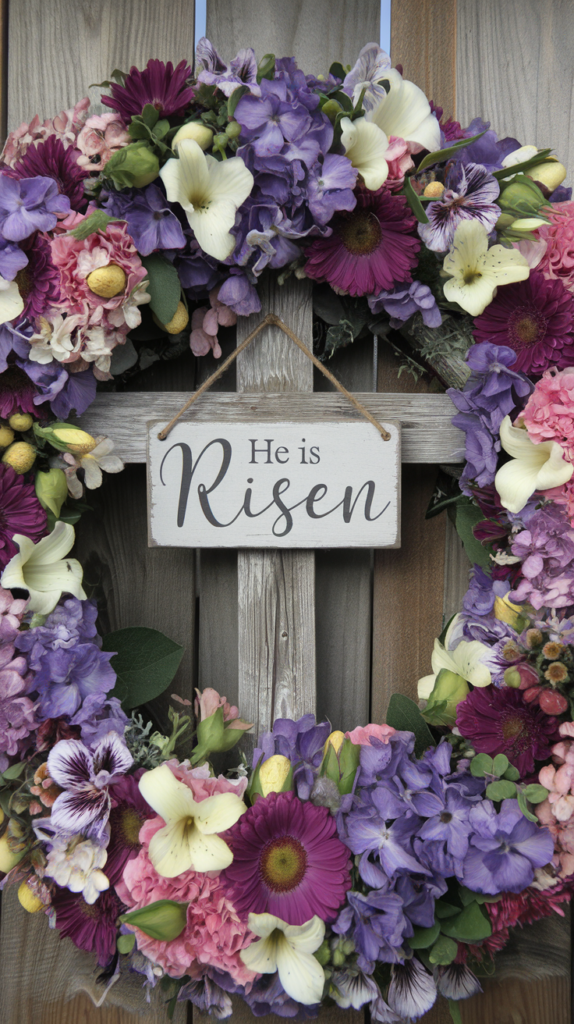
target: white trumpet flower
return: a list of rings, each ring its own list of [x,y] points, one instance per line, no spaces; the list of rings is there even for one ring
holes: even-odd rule
[[[249,969],[260,974],[278,973],[281,984],[288,995],[296,1001],[305,1005],[314,1005],[322,1000],[325,978],[323,969],[313,954],[322,944],[325,933],[325,923],[316,915],[302,925],[289,925],[274,915],[249,913],[248,928],[261,939],[240,951],[240,958]]]
[[[341,119],[341,141],[352,164],[360,173],[367,188],[371,190],[378,190],[387,179],[389,170],[385,155],[389,147],[387,136],[377,125],[368,121],[364,116],[353,121],[348,118]]]
[[[424,149],[433,152],[439,150],[441,141],[439,121],[431,112],[430,104],[423,91],[413,83],[404,79],[396,69],[390,69],[384,72],[384,78],[389,82],[389,91],[372,110],[367,111],[366,119],[375,124],[387,135],[401,138],[410,143],[412,152],[418,152]]]
[[[453,619],[446,634],[444,646],[437,637],[435,641],[431,662],[433,673],[419,679],[417,692],[419,699],[428,699],[434,688],[437,676],[441,670],[445,669],[458,675],[476,687],[484,687],[491,683],[491,673],[484,661],[491,653],[491,649],[479,641],[460,641],[454,650],[449,650],[449,644],[459,624],[460,615],[456,615]]]
[[[30,597],[27,609],[41,615],[48,615],[55,607],[64,592],[83,600],[87,598],[82,586],[83,571],[81,564],[75,559],[65,557],[74,545],[75,533],[71,525],[58,520],[52,533],[35,544],[27,537],[15,533],[13,540],[19,547],[19,551],[6,566],[0,580],[2,587],[7,590],[16,589],[28,590]]]
[[[513,458],[499,469],[495,477],[495,486],[503,506],[512,513],[519,513],[535,491],[545,491],[562,485],[570,480],[574,472],[574,466],[565,460],[562,447],[556,442],[550,441],[534,444],[525,429],[513,426],[508,415],[501,422],[500,437],[502,447]]]
[[[18,288],[16,281],[9,281],[0,276],[0,324],[8,322],[14,319],[22,313],[24,308],[24,302]]]

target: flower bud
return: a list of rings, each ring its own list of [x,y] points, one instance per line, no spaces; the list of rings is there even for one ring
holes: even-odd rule
[[[32,914],[44,909],[44,903],[32,890],[27,881],[23,881],[19,887],[17,893],[18,899],[23,909]]]
[[[154,181],[159,176],[159,160],[150,148],[145,140],[139,140],[115,152],[104,168],[104,177],[112,179],[117,189],[121,189],[129,187],[142,188]]]
[[[566,178],[567,171],[564,165],[555,158],[548,158],[549,162],[534,166],[529,169],[527,173],[529,177],[545,186],[551,194],[562,182]]]
[[[495,597],[493,612],[495,618],[512,626],[518,633],[523,631],[525,623],[525,618],[522,613],[523,611],[522,606],[515,604],[509,600],[507,596],[502,597]]]
[[[34,420],[32,416],[28,413],[16,413],[9,417],[9,424],[12,429],[19,432],[23,432],[28,430],[32,427]]]
[[[46,471],[40,471],[36,473],[35,480],[35,487],[36,495],[43,508],[51,511],[57,519],[60,514],[61,508],[67,497],[68,492],[66,475],[63,470],[57,468],[53,468]]]
[[[442,725],[453,726],[456,721],[456,709],[459,703],[465,699],[469,692],[469,685],[463,677],[447,669],[441,669],[438,674],[427,704],[424,715],[426,720],[435,725]]]
[[[345,739],[344,733],[338,730],[331,733],[328,737],[324,745],[324,755],[326,755],[328,746],[331,745],[334,749],[336,754],[338,754]]]
[[[9,844],[8,834],[6,832],[0,839],[0,873],[8,873],[18,864],[25,854],[26,850],[22,850],[17,852],[13,850]]]
[[[48,441],[57,450],[69,452],[80,455],[89,454],[96,446],[97,442],[90,434],[74,425],[63,422],[54,422],[44,429],[35,423],[34,428],[36,435]]]
[[[343,107],[334,99],[330,99],[325,102],[321,108],[322,113],[326,115],[333,125],[338,114],[342,112]]]
[[[186,926],[188,902],[180,903],[170,900],[160,900],[139,909],[120,916],[120,922],[136,927],[152,938],[162,941],[172,941],[180,935]]]
[[[241,133],[241,125],[237,121],[233,120],[226,127],[226,134],[229,139],[235,139],[239,137]]]
[[[437,181],[432,181],[427,184],[424,190],[423,195],[426,197],[436,198],[440,197],[445,190],[445,186],[441,182]]]
[[[538,703],[541,710],[545,713],[552,716],[563,714],[568,708],[568,700],[564,695],[554,690],[545,689],[541,692]]]
[[[321,966],[325,967],[328,963],[330,959],[330,948],[328,940],[324,939],[320,947],[315,951],[313,955],[317,959]]]
[[[121,293],[125,290],[127,279],[124,270],[116,264],[112,263],[106,266],[96,269],[89,274],[86,280],[88,286],[93,293],[107,300]]]
[[[214,137],[213,144],[213,148],[221,151],[225,150],[229,140],[226,133],[219,133]]]
[[[261,795],[267,796],[272,792],[278,793],[292,790],[293,786],[293,779],[292,768],[290,760],[283,755],[273,755],[261,765],[259,772],[259,777],[261,788]]]
[[[9,446],[14,440],[14,431],[8,426],[3,423],[0,427],[0,448],[5,448]]]
[[[179,143],[185,139],[190,139],[198,143],[201,149],[205,151],[211,147],[214,132],[208,127],[200,122],[191,122],[181,126],[174,137],[171,146],[175,153]]]
[[[541,207],[545,202],[544,196],[532,180],[522,175],[517,175],[504,189],[497,201],[503,212],[511,212],[519,216],[527,217],[536,215]]]
[[[23,474],[29,471],[34,464],[36,457],[35,449],[29,443],[20,441],[10,445],[2,455],[2,462],[11,466],[19,474]]]
[[[521,678],[520,674],[515,666],[513,666],[506,669],[503,674],[505,685],[512,688],[520,688],[521,684]]]
[[[173,316],[169,322],[164,325],[153,313],[153,318],[155,323],[168,333],[174,335],[178,334],[185,329],[189,321],[189,314],[184,303],[180,300]]]

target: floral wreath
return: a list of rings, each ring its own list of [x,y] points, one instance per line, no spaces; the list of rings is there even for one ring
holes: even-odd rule
[[[323,1000],[343,1008],[367,1006],[376,1022],[419,1019],[441,994],[460,1022],[459,1000],[476,993],[514,927],[562,912],[574,889],[574,374],[574,209],[563,166],[547,151],[498,135],[478,117],[465,130],[427,99],[374,43],[364,47],[352,69],[334,63],[325,79],[306,75],[292,61],[242,50],[227,66],[205,38],[198,45],[195,69],[156,60],[104,84],[106,113],[89,115],[87,98],[43,125],[38,118],[10,133],[0,163],[0,773],[0,872],[29,912],[45,912],[51,926],[96,957],[106,986],[131,971],[147,989],[160,984],[171,1006],[184,999],[222,1019],[231,1015],[231,995],[241,996],[254,1013],[315,1018]],[[93,438],[67,419],[93,402],[98,380],[116,388],[150,362],[184,353],[221,355],[217,330],[259,309],[258,278],[272,271],[316,281],[316,349],[323,360],[367,332],[379,334],[415,376],[428,375],[452,397],[466,442],[463,472],[442,472],[428,516],[448,509],[474,565],[463,607],[435,643],[431,675],[419,681],[419,704],[395,694],[385,723],[332,732],[329,722],[277,720],[248,761],[217,775],[217,762],[251,727],[211,688],[197,695],[194,726],[179,697],[170,711],[172,735],[163,735],[137,708],[170,686],[182,649],[155,630],[136,628],[98,637],[96,604],[84,591],[82,566],[71,556],[75,524],[104,473],[123,469],[109,438]]]

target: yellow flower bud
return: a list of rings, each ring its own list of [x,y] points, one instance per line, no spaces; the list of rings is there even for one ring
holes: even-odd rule
[[[34,449],[28,442],[14,442],[6,450],[2,456],[2,462],[11,466],[17,473],[21,474],[25,473],[31,469],[35,461],[36,453]]]
[[[22,907],[28,912],[32,914],[44,909],[44,904],[40,898],[33,892],[27,881],[23,881],[19,887],[17,893],[18,899]]]
[[[3,423],[0,427],[0,448],[5,448],[9,446],[14,440],[14,431],[8,426]]]
[[[105,299],[111,298],[119,294],[125,290],[127,279],[124,270],[118,265],[112,263],[107,266],[92,271],[87,277],[86,282],[91,291],[97,295]]]
[[[16,413],[9,417],[9,424],[12,429],[19,432],[23,432],[29,430],[32,426],[34,421],[32,416],[28,413]]]
[[[259,777],[263,796],[265,797],[272,792],[281,792],[287,780],[291,770],[291,764],[288,758],[283,755],[274,755],[269,758],[260,766]]]
[[[426,197],[437,198],[441,196],[445,189],[445,186],[441,182],[437,181],[433,181],[426,185],[423,194]]]
[[[331,745],[338,754],[345,739],[344,733],[338,730],[331,733],[328,737],[324,745],[324,757],[327,753],[328,747]]]
[[[24,856],[26,851],[14,852],[9,846],[7,832],[0,839],[0,872],[7,873],[13,869]]]
[[[153,317],[154,321],[164,330],[168,333],[174,335],[178,334],[185,329],[189,321],[189,314],[183,302],[179,301],[175,312],[172,318],[167,324],[163,324],[157,319],[155,315]]]
[[[201,123],[197,122],[191,122],[182,126],[176,134],[172,142],[172,148],[175,152],[179,143],[185,139],[190,139],[197,142],[201,149],[205,151],[210,147],[213,139],[213,131],[209,128]]]
[[[65,425],[52,428],[52,436],[48,439],[58,441],[57,447],[75,454],[82,455],[89,453],[96,447],[96,440],[88,433],[76,427]]]
[[[537,165],[529,169],[528,176],[535,181],[543,184],[551,193],[562,183],[566,176],[567,171],[564,165],[554,158],[547,158],[552,162]]]
[[[4,821],[5,817],[5,815],[1,807],[0,809],[0,825],[2,825]]]
[[[49,509],[57,519],[60,514],[62,505],[66,500],[68,492],[67,481],[64,471],[58,468],[52,468],[46,471],[41,471],[36,473],[35,482],[35,487],[36,495],[43,508]]]
[[[493,610],[495,618],[508,624],[515,628],[519,625],[522,630],[524,621],[523,611],[522,607],[513,603],[506,597],[496,597]]]

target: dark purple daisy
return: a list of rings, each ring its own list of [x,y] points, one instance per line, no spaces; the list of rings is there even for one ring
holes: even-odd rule
[[[10,365],[0,376],[0,419],[6,420],[15,413],[20,412],[29,413],[36,417],[37,411],[34,400],[38,393],[33,383],[24,371],[18,367]]]
[[[498,289],[496,296],[484,312],[474,320],[474,335],[477,342],[486,342],[509,347],[518,355],[512,369],[538,376],[551,367],[562,369],[574,365],[574,298],[559,279],[547,280],[540,271],[533,270],[526,281],[504,286]]]
[[[533,773],[536,761],[549,758],[551,745],[559,739],[557,718],[544,714],[539,707],[525,702],[521,690],[505,687],[499,689],[491,685],[483,688],[475,688],[457,708],[457,726],[462,734],[472,745],[477,752],[483,752],[493,756],[503,752],[524,778]]]
[[[116,110],[128,125],[132,117],[141,114],[145,105],[150,104],[156,108],[162,117],[183,116],[194,95],[193,89],[187,86],[187,81],[191,76],[192,72],[186,61],[182,60],[175,68],[171,62],[165,63],[156,59],[149,59],[145,70],[140,71],[133,65],[122,86],[113,82],[111,86],[112,96],[102,96],[102,103]]]
[[[500,215],[500,207],[495,203],[500,191],[497,180],[480,165],[471,164],[461,169],[461,176],[455,191],[447,187],[439,200],[429,203],[426,209],[428,224],[419,224],[418,231],[426,246],[433,251],[443,252],[450,248],[457,227],[464,220],[478,220],[488,232],[492,231]]]
[[[105,868],[105,872],[112,886],[120,880],[127,862],[137,856],[140,849],[139,833],[144,822],[155,814],[144,799],[139,789],[138,782],[144,770],[140,769],[132,775],[127,775],[118,781],[112,792],[112,807],[109,818],[110,832],[110,841],[108,847],[108,856]]]
[[[35,494],[34,484],[29,483],[9,465],[0,462],[0,569],[4,569],[7,564],[19,550],[13,539],[14,534],[23,534],[35,543],[45,534],[47,517]]]
[[[39,316],[44,315],[60,298],[59,279],[59,272],[52,262],[51,257],[50,242],[38,232],[33,238],[31,247],[26,249],[28,264],[16,274],[16,281],[24,303],[23,315],[32,320]]]
[[[84,191],[84,180],[90,173],[78,166],[77,159],[79,151],[73,147],[66,147],[55,134],[29,146],[25,154],[13,167],[4,169],[4,173],[15,179],[29,178],[39,176],[51,178],[56,181],[59,192],[69,197],[72,209],[81,211],[85,208]]]
[[[78,948],[97,953],[100,966],[105,967],[115,953],[118,928],[118,917],[128,909],[121,903],[113,889],[102,892],[94,904],[87,904],[81,895],[56,886],[52,898],[52,905],[56,915],[56,927],[62,937],[69,937]]]

